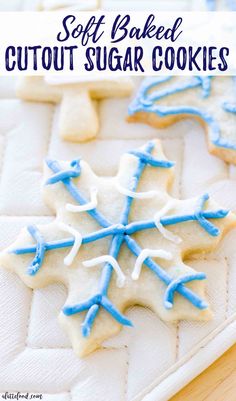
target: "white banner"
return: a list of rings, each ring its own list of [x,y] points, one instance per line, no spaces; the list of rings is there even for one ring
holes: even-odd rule
[[[11,13],[0,13],[0,75],[48,75],[48,79],[52,84],[57,82],[58,77],[63,75],[66,82],[74,75],[89,78],[98,79],[103,76],[122,75],[232,75],[236,74],[236,12],[219,12],[215,13],[197,12],[156,12],[152,14],[148,12],[70,12],[55,12],[31,13],[27,12]]]

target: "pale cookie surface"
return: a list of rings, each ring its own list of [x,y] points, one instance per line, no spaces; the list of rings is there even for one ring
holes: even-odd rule
[[[209,151],[227,162],[236,164],[236,106],[235,83],[233,77],[216,77],[212,78],[196,77],[151,77],[144,80],[128,110],[128,121],[134,121],[143,122],[159,128],[164,128],[184,118],[194,118],[200,121],[205,127]]]
[[[71,163],[48,160],[45,172],[46,184],[43,191],[45,200],[56,212],[56,220],[47,225],[30,226],[22,231],[14,244],[1,253],[0,261],[2,266],[17,273],[27,286],[35,289],[56,282],[62,282],[68,289],[68,297],[59,317],[72,343],[73,348],[78,355],[83,356],[100,347],[103,341],[119,331],[122,324],[132,326],[131,321],[123,314],[127,307],[136,304],[149,307],[153,311],[163,320],[174,321],[181,319],[208,320],[212,315],[205,298],[205,274],[197,272],[184,263],[184,259],[191,254],[199,252],[209,252],[217,246],[223,234],[236,225],[235,216],[230,212],[219,208],[206,194],[200,197],[182,201],[170,197],[167,192],[168,187],[173,176],[173,163],[166,160],[159,142],[153,141],[140,148],[122,156],[118,173],[115,177],[97,177],[86,162],[76,160]]]
[[[62,78],[60,84],[60,79],[53,81],[47,81],[42,77],[25,77],[17,84],[17,94],[20,98],[28,101],[43,102],[50,102],[56,104],[60,103],[59,130],[59,135],[65,140],[77,142],[86,141],[95,137],[99,129],[99,124],[95,101],[94,100],[117,97],[125,97],[130,95],[133,88],[133,84],[131,78],[119,78],[87,80],[78,77],[68,82]]]
[[[85,11],[94,10],[98,8],[99,4],[99,0],[40,0],[38,4],[38,9],[44,11],[52,11],[69,8],[74,10],[77,11]]]

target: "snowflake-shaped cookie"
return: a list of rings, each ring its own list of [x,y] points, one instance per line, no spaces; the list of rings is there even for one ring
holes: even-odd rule
[[[65,140],[77,142],[90,140],[96,136],[99,128],[99,124],[95,101],[96,100],[112,97],[125,97],[130,95],[133,89],[133,83],[131,79],[127,77],[111,78],[95,78],[92,80],[76,77],[46,78],[34,76],[36,77],[25,77],[19,80],[17,87],[17,96],[26,101],[45,102],[51,102],[56,104],[60,103],[59,126],[59,134]]]
[[[198,199],[178,200],[169,196],[167,190],[173,175],[173,163],[165,159],[159,141],[153,141],[141,148],[127,153],[122,157],[118,173],[115,177],[97,177],[86,162],[77,159],[70,163],[48,160],[45,170],[46,184],[43,191],[46,202],[55,210],[57,218],[50,225],[30,226],[23,230],[14,244],[1,253],[0,260],[2,266],[16,272],[27,286],[34,288],[42,287],[54,282],[62,282],[68,289],[68,297],[59,317],[69,336],[76,353],[83,356],[101,346],[102,342],[119,331],[122,325],[133,325],[124,314],[127,307],[136,304],[149,307],[165,321],[174,321],[182,319],[207,320],[212,316],[204,295],[206,274],[197,272],[184,263],[184,259],[192,253],[210,251],[215,248],[224,233],[236,224],[236,218],[232,213],[221,209],[205,194]]]
[[[137,121],[146,123],[156,127],[163,128],[172,124],[184,118],[195,118],[203,124],[207,132],[208,146],[210,152],[228,162],[236,164],[236,109],[235,80],[231,77],[217,77],[211,78],[205,77],[152,77],[144,79],[138,92],[135,98],[129,107],[128,114],[128,121]]]

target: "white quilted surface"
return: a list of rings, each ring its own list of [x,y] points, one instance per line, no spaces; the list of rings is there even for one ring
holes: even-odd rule
[[[115,338],[107,342],[102,350],[82,360],[75,357],[68,341],[57,322],[57,314],[65,299],[64,287],[55,285],[44,289],[32,291],[23,285],[18,277],[0,269],[0,362],[0,392],[15,391],[43,393],[43,401],[164,401],[229,347],[235,339],[235,331],[236,299],[236,255],[235,251],[236,229],[228,235],[215,253],[189,261],[194,268],[207,273],[208,294],[215,313],[214,319],[209,323],[182,322],[177,325],[164,324],[150,311],[140,308],[134,308],[127,313],[135,324],[135,329],[125,329]],[[97,140],[84,144],[62,143],[57,134],[57,107],[44,104],[23,103],[14,97],[14,79],[0,78],[0,249],[4,248],[15,239],[21,227],[33,222],[47,222],[54,217],[41,200],[40,193],[43,159],[48,156],[63,159],[72,159],[79,155],[86,159],[98,174],[115,174],[119,157],[124,151],[131,149],[155,137],[161,137],[167,156],[177,162],[176,179],[172,192],[181,199],[208,191],[224,206],[236,211],[236,167],[228,166],[222,161],[208,154],[203,129],[196,123],[189,121],[181,122],[166,130],[158,130],[143,125],[126,123],[124,119],[129,99],[106,100],[99,103],[101,127]],[[22,9],[22,1],[0,2],[1,8]],[[176,4],[189,2],[175,0]]]

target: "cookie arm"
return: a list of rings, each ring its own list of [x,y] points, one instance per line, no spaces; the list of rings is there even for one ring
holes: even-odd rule
[[[66,90],[63,95],[60,108],[59,123],[60,135],[62,139],[76,142],[89,140],[95,137],[98,131],[99,126],[98,119],[94,104],[90,98],[90,94],[86,90],[82,91],[74,90]]]

